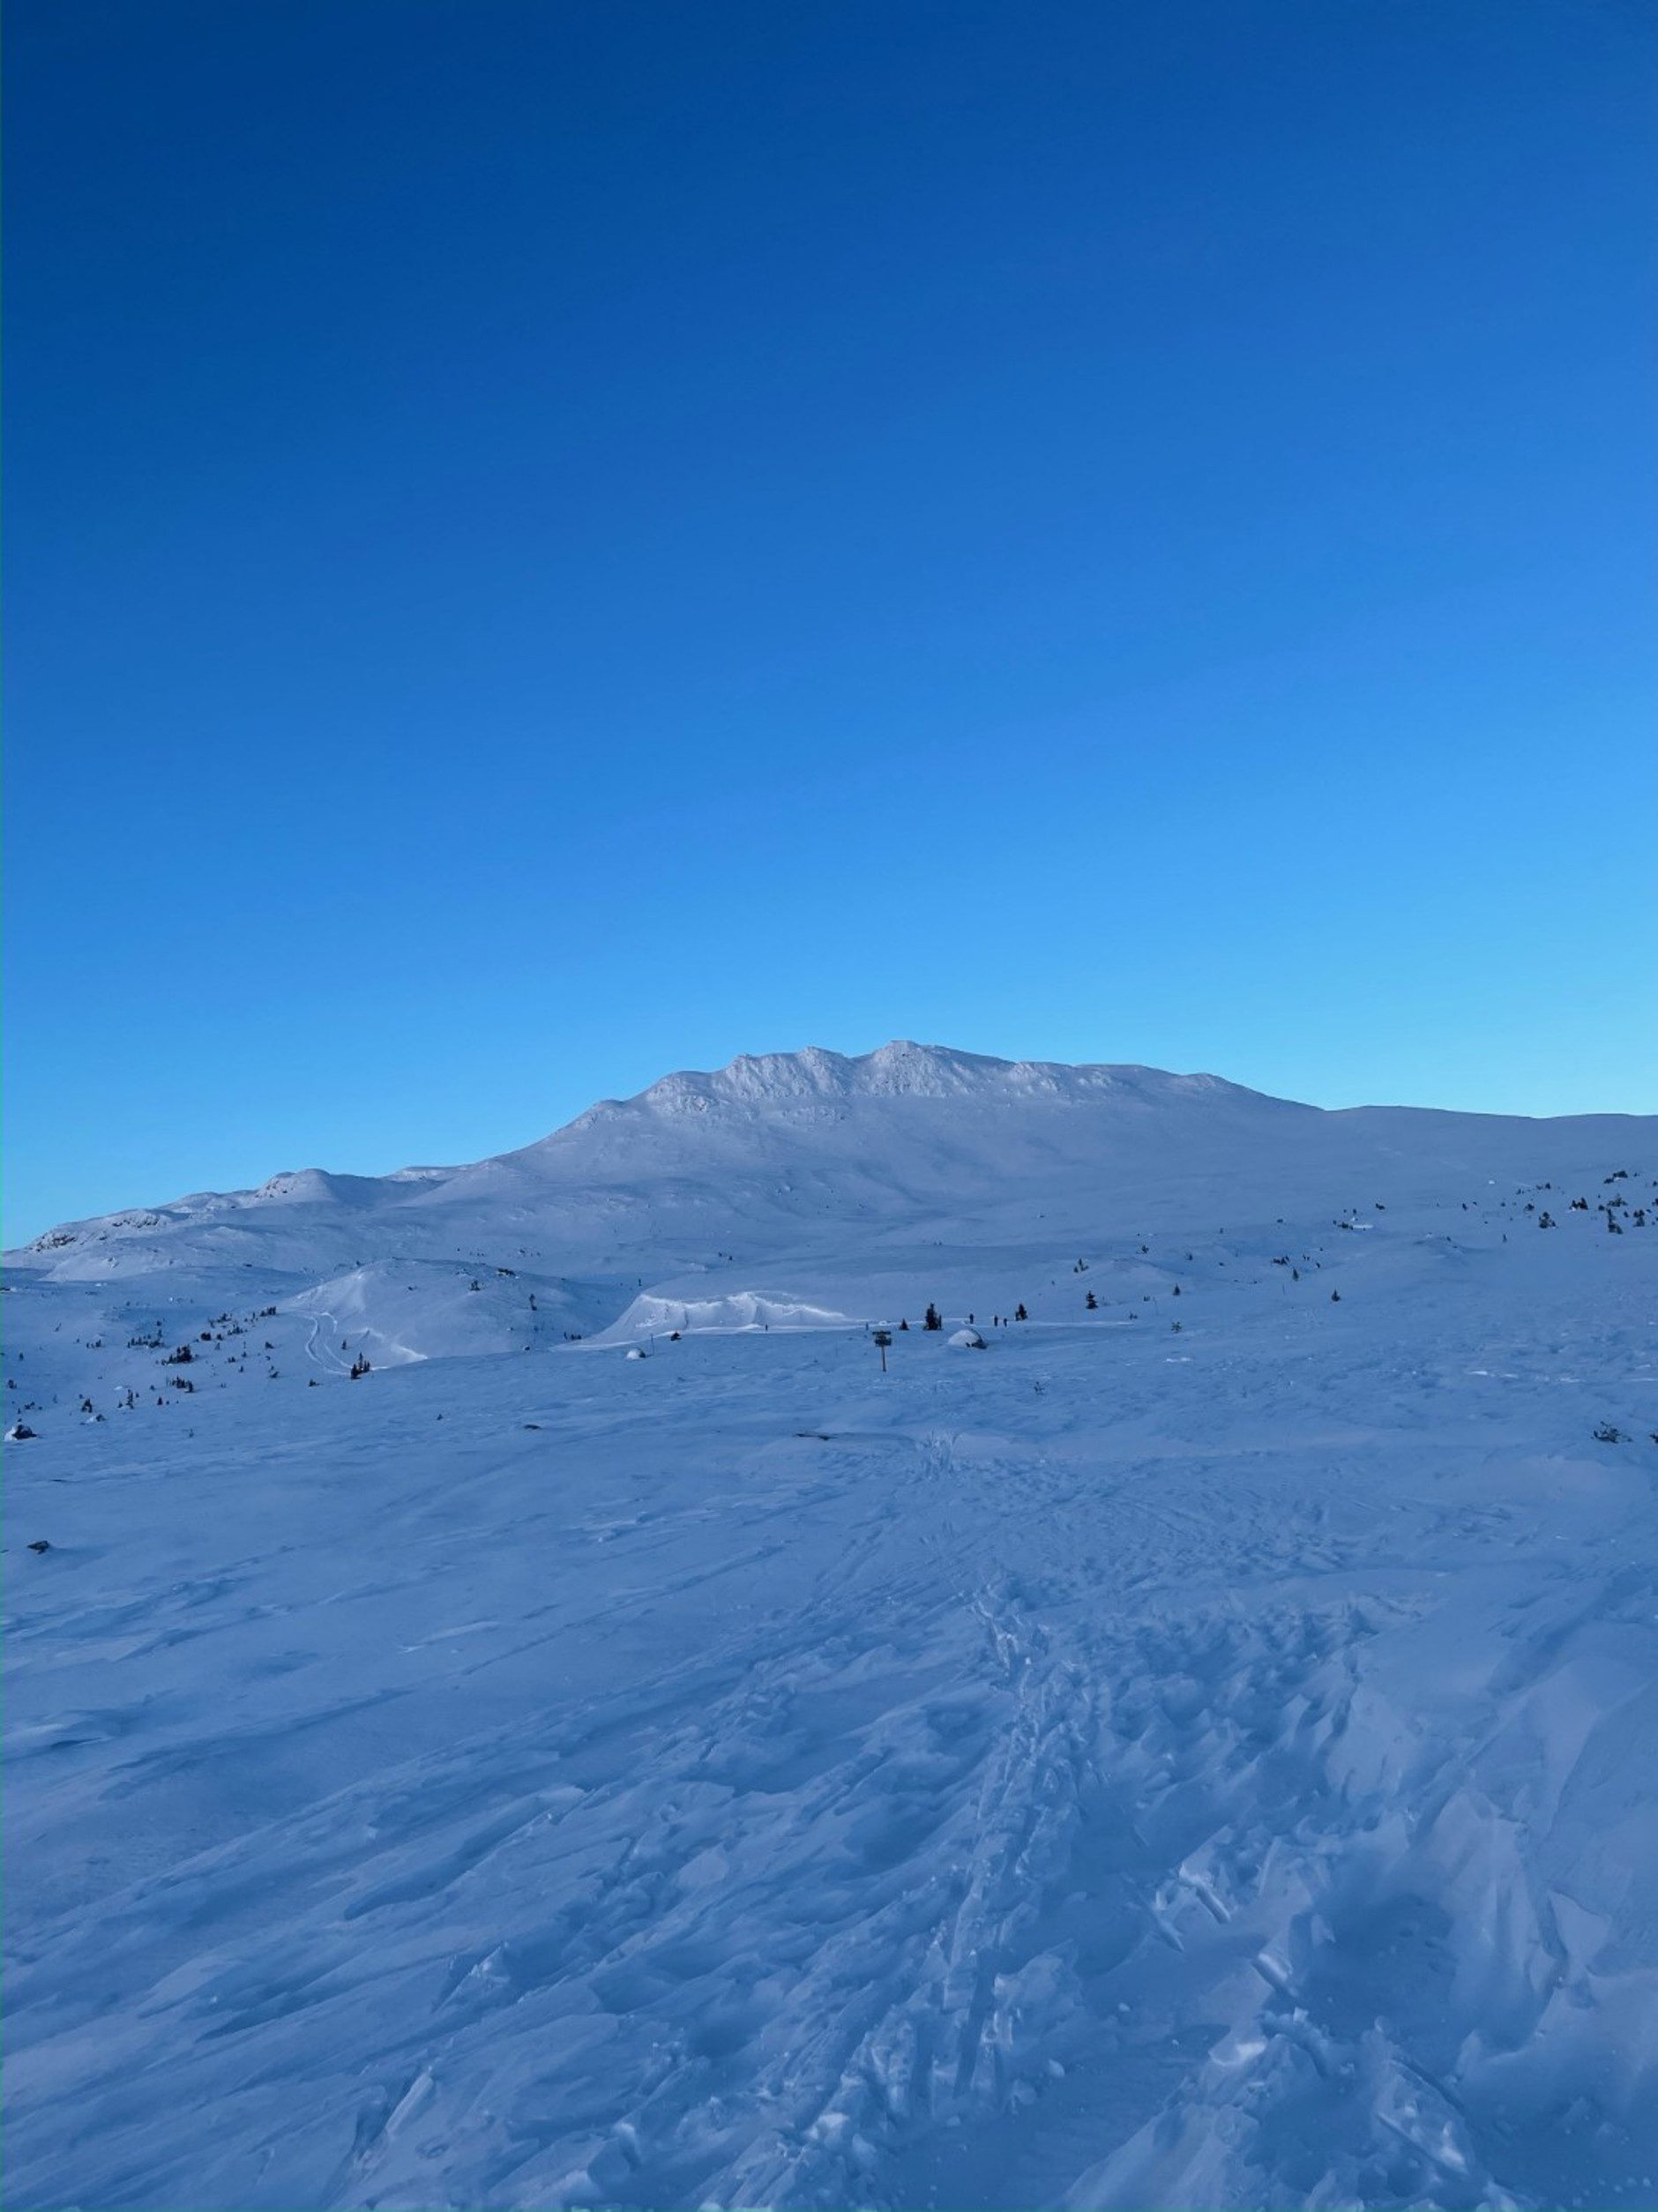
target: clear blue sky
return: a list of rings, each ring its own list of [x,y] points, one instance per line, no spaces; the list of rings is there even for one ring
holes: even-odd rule
[[[11,1230],[315,1162],[363,1172],[501,1150],[674,1067],[814,1042],[859,1051],[898,1034],[1005,1054],[1195,1066],[1327,1104],[1385,1100],[1532,1112],[1658,1108],[1653,359],[1658,16],[1638,0],[10,0],[6,12],[8,1142]]]

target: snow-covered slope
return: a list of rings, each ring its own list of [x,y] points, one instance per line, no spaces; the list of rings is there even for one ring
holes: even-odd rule
[[[1017,1063],[897,1042],[857,1059],[818,1050],[739,1059],[718,1073],[678,1072],[626,1102],[605,1101],[534,1146],[459,1169],[423,1168],[376,1179],[308,1170],[275,1176],[256,1191],[211,1194],[61,1226],[5,1258],[13,1282],[131,1285],[143,1277],[239,1269],[295,1291],[375,1263],[415,1259],[467,1273],[506,1266],[528,1276],[596,1278],[617,1289],[644,1288],[648,1274],[703,1269],[741,1295],[766,1294],[776,1267],[811,1256],[956,1243],[968,1247],[1064,1236],[1087,1242],[1211,1211],[1217,1227],[1274,1209],[1286,1191],[1323,1211],[1364,1204],[1384,1180],[1401,1197],[1432,1194],[1449,1177],[1477,1185],[1588,1167],[1620,1141],[1624,1117],[1542,1123],[1385,1109],[1328,1114],[1204,1076],[1136,1068]]]
[[[305,1171],[276,1175],[256,1191],[196,1195],[170,1204],[62,1225],[6,1261],[66,1282],[187,1264],[305,1266],[362,1256],[474,1257],[489,1239],[510,1250],[524,1237],[577,1267],[607,1268],[643,1250],[653,1259],[703,1257],[711,1230],[735,1222],[768,1246],[807,1223],[818,1231],[878,1212],[901,1224],[943,1207],[953,1216],[1007,1184],[1121,1177],[1146,1149],[1220,1141],[1268,1117],[1304,1120],[1313,1113],[1204,1076],[1180,1077],[1144,1070],[1013,1063],[897,1042],[855,1060],[820,1050],[739,1059],[718,1073],[675,1073],[628,1102],[604,1101],[540,1143],[464,1168],[410,1170],[380,1179]]]
[[[855,1061],[813,1051],[671,1079],[503,1159],[380,1179],[309,1174],[66,1229],[13,1259],[5,1303],[9,1426],[6,1526],[8,2204],[102,2206],[1163,2206],[1658,2205],[1658,1123],[1613,1117],[1550,1124],[1383,1109],[1328,1115],[1201,1077],[1027,1065],[900,1045]]]

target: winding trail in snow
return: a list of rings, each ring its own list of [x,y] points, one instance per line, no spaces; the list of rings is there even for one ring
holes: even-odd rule
[[[313,1316],[304,1349],[307,1356],[315,1364],[335,1374],[347,1372],[348,1366],[336,1343],[330,1341],[326,1348],[329,1356],[325,1359],[317,1350],[321,1326],[325,1322],[337,1338],[340,1326],[334,1314],[318,1309]]]

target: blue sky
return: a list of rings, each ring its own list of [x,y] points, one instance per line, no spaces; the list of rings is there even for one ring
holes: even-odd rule
[[[1381,1100],[1528,1112],[1658,1108],[1652,236],[1658,20],[1622,0],[1161,0],[1155,4],[527,4],[527,0],[12,0],[7,11],[7,988],[9,1231],[314,1162],[364,1172],[501,1150],[674,1067],[814,1042],[859,1051],[897,1034],[1005,1054],[1194,1067],[1330,1105]]]

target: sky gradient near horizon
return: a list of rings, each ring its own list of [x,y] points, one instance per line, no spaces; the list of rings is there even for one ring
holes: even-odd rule
[[[1658,1110],[1658,654],[1654,654],[1654,161],[1658,15],[1619,0],[1169,0],[1132,7],[1003,0],[564,6],[512,0],[12,0],[6,15],[7,1240],[67,1218],[317,1163],[362,1173],[497,1152],[675,1068],[814,1042],[855,1053],[898,1035],[1008,1056],[1199,1068],[1315,1103],[1406,1102],[1527,1113]]]

